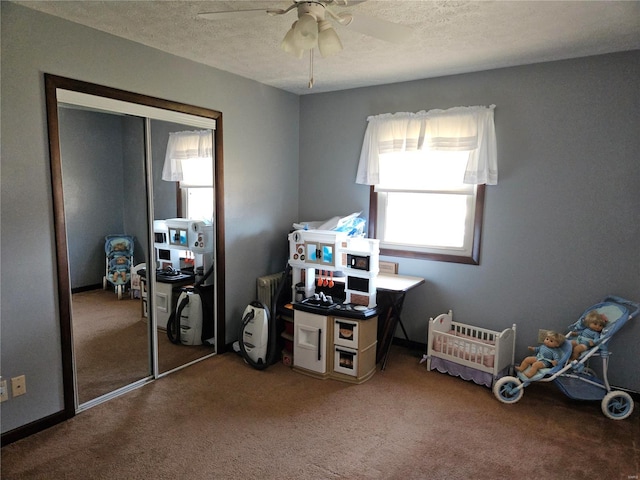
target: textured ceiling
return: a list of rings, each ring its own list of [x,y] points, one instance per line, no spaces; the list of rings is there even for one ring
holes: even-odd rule
[[[628,50],[640,49],[640,1],[448,1],[370,0],[347,7],[334,5],[333,11],[353,13],[357,22],[358,14],[375,17],[409,26],[414,30],[411,39],[403,44],[390,43],[358,33],[347,27],[335,26],[344,46],[344,51],[325,59],[315,55],[313,90],[308,88],[309,58],[297,59],[283,52],[278,45],[296,17],[295,10],[280,16],[266,15],[240,19],[208,20],[198,17],[197,13],[230,10],[286,8],[292,0],[236,1],[97,1],[19,1],[15,3],[78,23],[167,52],[298,94],[315,93],[403,81]]]

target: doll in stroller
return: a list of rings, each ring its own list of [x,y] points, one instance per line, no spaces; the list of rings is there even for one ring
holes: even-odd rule
[[[564,351],[560,348],[565,340],[565,336],[557,332],[549,331],[546,336],[541,346],[537,347],[528,347],[531,351],[537,353],[534,356],[526,357],[516,369],[516,371],[520,372],[528,378],[532,378],[541,368],[549,368],[557,365],[562,358]]]
[[[105,274],[103,278],[103,289],[106,290],[108,285],[112,285],[120,300],[122,295],[130,284],[131,278],[131,267],[133,263],[134,237],[126,235],[109,235],[105,237],[105,251],[106,259]]]
[[[575,400],[600,401],[602,411],[605,416],[614,420],[621,420],[630,416],[634,407],[634,401],[630,394],[625,391],[612,389],[608,380],[608,360],[610,355],[608,343],[618,330],[629,320],[635,317],[640,310],[640,304],[615,296],[608,296],[600,303],[588,308],[575,323],[569,326],[568,340],[564,341],[560,346],[562,353],[560,360],[550,368],[542,368],[529,378],[524,372],[518,371],[515,376],[504,376],[493,385],[493,393],[500,402],[507,404],[517,403],[522,397],[525,388],[535,382],[554,382],[559,389],[570,398]],[[592,323],[587,324],[585,320],[595,318],[594,312],[600,319],[606,319],[605,326],[597,334],[585,332]],[[570,338],[576,336],[580,337],[581,333],[591,338],[586,344],[586,348],[579,348],[574,359],[570,358],[574,352],[574,345]],[[589,359],[601,359],[601,379],[589,365]],[[586,343],[576,342],[578,346]]]
[[[577,337],[571,341],[572,345],[572,353],[570,360],[577,360],[583,352],[593,347],[600,337],[602,331],[606,326],[607,320],[606,316],[592,309],[584,318],[581,324],[577,325],[576,330],[570,331],[567,337]]]

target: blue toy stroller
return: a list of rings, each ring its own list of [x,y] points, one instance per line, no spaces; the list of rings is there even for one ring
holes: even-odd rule
[[[640,309],[640,305],[616,296],[608,296],[601,302],[587,309],[577,321],[568,328],[571,333],[585,329],[583,321],[589,312],[595,310],[606,317],[607,322],[594,346],[584,352],[575,360],[570,360],[572,352],[572,344],[569,337],[561,346],[563,354],[561,359],[555,367],[539,370],[532,378],[528,378],[521,372],[517,372],[517,377],[509,376],[503,377],[496,382],[493,388],[493,393],[499,401],[509,404],[515,403],[521,399],[525,387],[536,381],[545,382],[553,381],[563,393],[573,400],[583,400],[600,401],[603,414],[612,420],[621,420],[630,416],[634,407],[633,399],[627,392],[612,390],[607,377],[609,352],[607,346],[614,334],[630,319],[636,316]],[[588,360],[599,357],[602,362],[602,379],[598,378],[594,370],[588,367]]]
[[[106,258],[105,275],[103,278],[103,289],[107,290],[107,285],[111,284],[114,288],[119,300],[126,289],[130,284],[131,278],[131,266],[133,265],[134,237],[126,235],[109,235],[105,237],[105,250]]]

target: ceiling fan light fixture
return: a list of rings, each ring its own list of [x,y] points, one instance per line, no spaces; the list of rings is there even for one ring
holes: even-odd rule
[[[337,53],[341,51],[343,48],[342,44],[337,34],[331,25],[327,20],[321,20],[318,24],[318,48],[321,55],[324,58]]]
[[[295,36],[294,32],[297,22],[293,22],[292,26],[285,36],[281,44],[281,49],[286,52],[300,59],[304,53],[304,49],[299,47],[295,41]]]
[[[314,48],[316,46],[318,38],[318,24],[315,17],[310,14],[301,14],[299,17],[293,29],[293,40],[298,47],[307,50]]]

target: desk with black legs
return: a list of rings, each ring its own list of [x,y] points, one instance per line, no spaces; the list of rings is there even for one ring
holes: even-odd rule
[[[424,283],[425,278],[399,275],[393,275],[379,274],[376,279],[377,295],[377,302],[381,310],[379,319],[378,344],[376,356],[376,364],[382,361],[381,370],[385,369],[396,328],[399,323],[406,339],[410,340],[401,319],[401,314],[406,294],[410,290]]]

